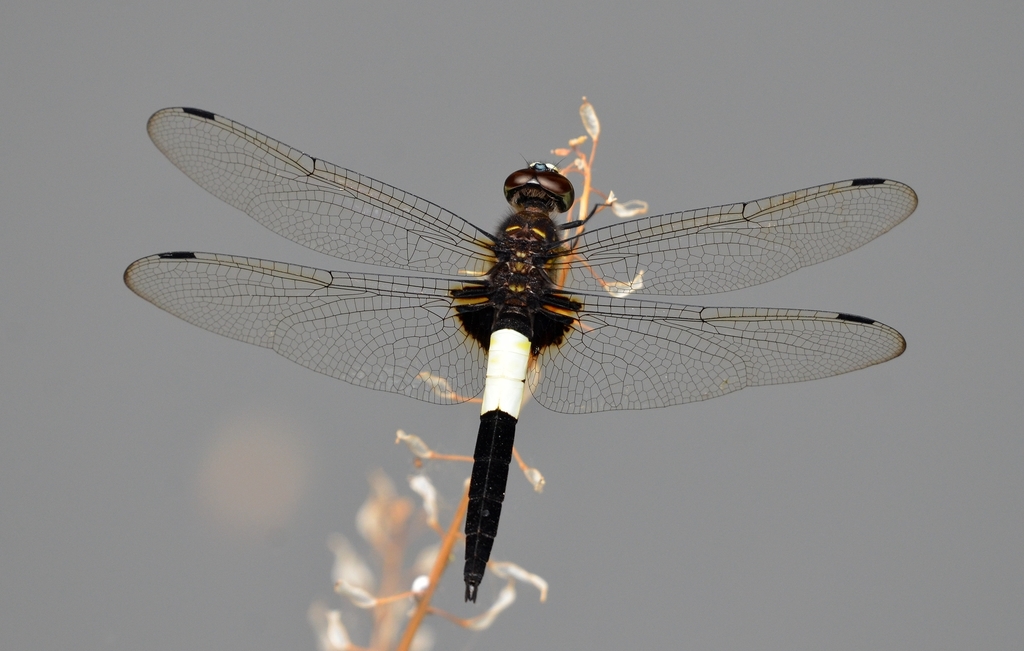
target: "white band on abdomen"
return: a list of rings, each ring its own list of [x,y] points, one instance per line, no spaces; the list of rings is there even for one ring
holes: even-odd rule
[[[481,415],[497,409],[518,419],[525,388],[525,381],[531,348],[529,338],[509,328],[492,332],[489,346],[486,379],[482,402]]]

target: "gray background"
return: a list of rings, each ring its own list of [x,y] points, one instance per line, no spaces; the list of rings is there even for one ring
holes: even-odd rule
[[[569,417],[527,407],[519,447],[548,477],[548,489],[539,496],[513,475],[495,555],[536,571],[552,584],[548,604],[527,588],[490,630],[474,635],[434,620],[439,648],[1010,649],[1024,645],[1021,297],[1024,7],[1020,2],[678,3],[516,3],[415,8],[338,2],[185,2],[6,3],[0,28],[0,364],[0,649],[314,649],[305,611],[313,599],[342,604],[330,591],[328,535],[336,530],[358,540],[353,521],[372,468],[382,467],[400,484],[411,470],[408,454],[392,445],[395,428],[407,428],[448,452],[472,451],[475,407],[437,407],[352,387],[178,321],[134,296],[120,281],[124,266],[143,255],[180,248],[237,253],[337,269],[341,264],[281,239],[202,191],[167,162],[145,136],[145,119],[158,108],[185,104],[216,111],[308,152],[422,195],[489,229],[505,209],[499,183],[514,168],[583,132],[576,113],[581,94],[593,100],[604,127],[596,183],[624,198],[645,198],[656,213],[750,199],[848,177],[885,175],[916,189],[921,205],[908,222],[853,254],[708,303],[834,309],[877,318],[901,330],[910,346],[897,361],[830,380],[745,391],[706,403],[646,412]],[[232,443],[248,418],[281,425],[252,444],[267,454],[232,467]],[[458,562],[441,587],[441,603],[467,616],[482,609],[462,605]],[[432,465],[431,472],[449,495],[469,467]],[[235,497],[216,478],[252,488]]]

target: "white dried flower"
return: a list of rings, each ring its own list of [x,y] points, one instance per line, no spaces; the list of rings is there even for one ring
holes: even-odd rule
[[[423,508],[426,515],[428,524],[434,528],[439,527],[437,519],[438,512],[437,501],[437,490],[427,476],[423,474],[417,474],[409,478],[409,484],[411,489],[419,495],[420,495],[423,501]]]
[[[334,588],[337,593],[348,598],[351,603],[357,607],[365,609],[372,608],[377,605],[378,600],[365,590],[357,586],[349,584],[344,581],[339,581],[335,583]]]
[[[418,575],[413,581],[410,590],[416,598],[422,597],[426,590],[429,588],[430,584],[429,576],[425,575]]]
[[[421,459],[428,459],[433,453],[421,438],[413,434],[408,434],[402,430],[397,430],[396,437],[396,443],[400,442],[405,443],[408,448],[413,455]]]
[[[332,581],[336,583],[342,581],[371,591],[376,583],[372,570],[344,536],[336,533],[331,535],[328,542],[328,548],[335,554],[335,561],[332,571]]]
[[[494,562],[489,564],[488,568],[497,576],[520,581],[530,584],[537,588],[540,594],[540,602],[546,601],[548,587],[548,583],[541,577],[526,570],[514,563],[508,562]]]
[[[321,651],[344,651],[351,648],[352,644],[347,632],[340,619],[340,610],[329,610],[322,602],[314,602],[310,607],[307,616],[310,624],[316,633]]]

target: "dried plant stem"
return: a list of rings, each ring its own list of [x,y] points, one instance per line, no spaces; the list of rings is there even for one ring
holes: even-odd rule
[[[468,482],[453,517],[451,523],[443,540],[433,567],[429,576],[429,583],[418,604],[416,609],[405,630],[396,651],[408,651],[415,635],[430,607],[430,602],[448,562],[454,545],[459,536],[459,530],[468,507]]]
[[[577,219],[582,220],[588,216],[589,210],[592,174],[592,167],[598,143],[598,138],[593,138],[589,157],[583,170],[584,181],[579,203]],[[578,235],[582,229],[576,229]]]
[[[592,169],[600,134],[599,130],[592,131],[585,116],[583,117],[584,125],[591,138],[591,147],[589,155],[586,159],[582,171],[584,178],[583,188],[580,196],[578,212],[578,219],[583,220],[588,216],[589,208],[591,187]],[[596,115],[593,110],[593,108],[584,95],[583,104],[580,108],[581,117],[588,113],[592,116],[596,123]],[[577,229],[577,235],[582,229]]]
[[[387,537],[382,551],[382,574],[380,586],[380,594],[391,594],[399,592],[402,584],[402,560],[407,544],[407,523],[413,512],[412,505],[406,500],[397,500],[389,510],[389,515],[398,526],[393,527],[391,534]],[[400,625],[402,608],[392,603],[380,602],[374,610],[375,623],[370,648],[377,649],[385,648],[387,640],[393,640]]]
[[[472,456],[462,455],[448,454],[432,452],[428,458],[432,460],[466,462],[472,463],[474,460]]]

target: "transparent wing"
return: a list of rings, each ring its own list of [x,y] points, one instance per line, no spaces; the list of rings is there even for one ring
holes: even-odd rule
[[[152,140],[171,162],[202,187],[280,235],[322,253],[355,262],[442,274],[481,273],[489,266],[491,236],[443,208],[381,182],[312,157],[235,122],[209,112],[188,108],[169,108],[157,112],[149,119],[148,132]]]
[[[141,297],[188,322],[221,335],[271,349],[300,365],[361,387],[401,394],[429,402],[445,404],[460,402],[477,395],[483,389],[485,354],[460,331],[449,296],[450,282],[430,279],[340,273],[257,259],[205,253],[173,253],[147,257],[134,262],[125,272],[125,283]],[[442,387],[437,378],[448,379]]]
[[[728,291],[767,282],[796,270],[846,253],[881,235],[909,216],[918,204],[913,189],[896,181],[867,178],[837,182],[748,202],[630,220],[583,233],[572,256],[559,261],[555,266],[566,274],[564,288],[571,291],[693,296]]]
[[[576,326],[562,346],[544,351],[538,361],[540,377],[534,388],[535,399],[547,408],[564,413],[583,413],[625,409],[646,409],[709,399],[746,387],[811,380],[841,374],[889,360],[901,354],[905,348],[904,338],[889,326],[867,319],[841,313],[769,308],[707,308],[637,300],[620,300],[609,297],[587,296]]]

